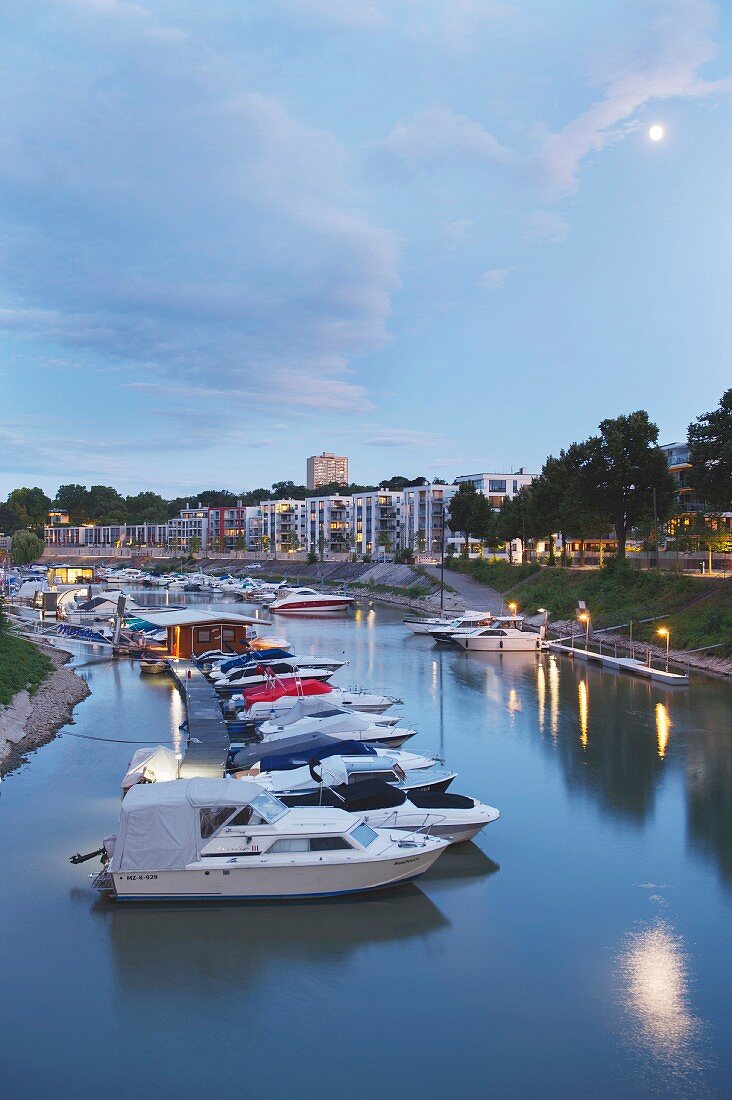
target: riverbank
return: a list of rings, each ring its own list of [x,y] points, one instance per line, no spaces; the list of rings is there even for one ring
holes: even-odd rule
[[[86,682],[67,666],[72,654],[27,638],[27,645],[33,645],[47,658],[49,673],[43,681],[31,691],[24,689],[16,693],[8,705],[0,706],[0,777],[18,768],[26,760],[28,755],[54,738],[58,730],[72,720],[74,707],[91,693]]]

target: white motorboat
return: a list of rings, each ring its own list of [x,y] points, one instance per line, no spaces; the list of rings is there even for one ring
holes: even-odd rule
[[[541,635],[533,631],[523,629],[523,618],[519,616],[496,616],[492,625],[454,636],[456,643],[469,652],[520,652],[539,651],[543,644]]]
[[[258,782],[288,803],[292,795],[299,795],[304,791],[317,790],[322,783],[329,786],[354,785],[375,779],[407,792],[440,792],[445,792],[458,774],[431,758],[417,758],[417,766],[409,768],[409,754],[381,749],[372,755],[350,754],[334,755],[318,761],[313,760],[300,768],[265,771],[250,770],[251,775]],[[275,755],[275,748],[265,741],[264,745]]]
[[[370,726],[384,728],[395,727],[401,720],[401,716],[389,716],[368,714],[349,708],[344,708],[333,701],[331,695],[302,696],[295,704],[279,716],[272,712],[262,718],[258,726],[259,735],[267,736],[293,725],[305,718],[331,718],[355,716]],[[250,716],[245,712],[240,712],[236,717],[245,719]]]
[[[360,892],[405,882],[428,870],[447,846],[447,841],[433,836],[401,834],[396,840],[389,831],[374,830],[360,816],[326,806],[290,809],[251,780],[195,779],[133,786],[123,800],[117,837],[105,840],[101,852],[105,867],[93,880],[96,888],[111,892],[117,900],[246,900],[303,898]],[[81,862],[85,857],[75,856],[71,862]]]
[[[468,625],[472,623],[474,627],[482,623],[486,617],[486,612],[474,611],[465,611],[457,615],[429,617],[406,616],[403,621],[415,635],[422,635],[429,634],[434,629],[453,625],[460,619],[460,625]]]
[[[265,667],[270,667],[271,663],[266,656],[260,657],[255,650],[239,656],[229,654],[226,658],[213,662],[207,674],[214,683],[227,679],[240,669],[246,669],[259,663]],[[304,656],[293,655],[286,657],[278,658],[286,661],[296,668],[318,669],[334,673],[346,665],[347,661],[332,658],[308,655]],[[231,665],[227,670],[222,669],[223,665]]]
[[[258,733],[266,739],[318,733],[335,738],[399,747],[416,734],[416,730],[385,723],[370,715],[360,715],[356,712],[332,708],[328,708],[327,712],[308,715],[301,712],[302,716],[288,723],[285,719],[277,719],[263,723],[259,728]]]
[[[270,702],[258,702],[235,712],[238,720],[252,720],[257,726],[265,721],[283,719],[289,715],[297,703],[303,699],[317,698],[328,704],[346,711],[356,712],[363,716],[378,715],[380,719],[385,717],[385,711],[397,701],[373,695],[374,703],[368,710],[369,693],[364,692],[347,692],[340,689],[335,689],[329,693],[317,696],[284,696]],[[362,709],[359,704],[363,700],[367,703],[367,709]],[[394,725],[400,719],[387,716]]]
[[[412,832],[416,830],[428,832],[456,844],[471,840],[484,828],[500,816],[498,810],[471,797],[433,790],[425,792],[404,790],[376,779],[332,787],[323,785],[314,791],[291,795],[286,803],[293,806],[328,805],[364,815],[364,820],[375,829],[390,828]]]
[[[459,636],[473,631],[479,628],[494,625],[494,616],[490,613],[485,612],[477,622],[473,612],[465,616],[460,616],[453,620],[450,624],[431,627],[426,633],[438,644],[449,645],[455,645]]]
[[[284,660],[276,660],[244,667],[233,669],[227,677],[213,682],[216,691],[222,693],[239,692],[256,685],[265,685],[270,683],[273,676],[296,677],[303,679],[315,679],[323,681],[329,680],[335,674],[329,669],[322,669],[307,667],[297,667],[291,662]]]
[[[270,604],[270,610],[281,614],[300,615],[329,615],[347,612],[354,602],[354,597],[333,593],[319,592],[313,588],[303,587],[298,587],[279,594],[277,598]]]

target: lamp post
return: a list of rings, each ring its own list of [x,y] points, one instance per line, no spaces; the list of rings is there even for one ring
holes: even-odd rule
[[[540,629],[540,636],[542,641],[546,641],[548,636],[548,619],[549,611],[545,608],[541,607],[537,609],[540,614],[543,614],[544,620],[541,628]]]
[[[586,645],[586,652],[588,651],[589,645],[589,634],[590,624],[591,618],[588,612],[582,612],[579,616],[579,621],[585,623]]]
[[[669,655],[670,633],[669,628],[662,627],[657,630],[658,635],[665,638],[666,646],[665,667],[665,671],[668,672],[669,668]]]
[[[175,753],[175,758],[177,762],[177,779],[180,779],[180,775],[181,765],[183,758],[183,753],[179,751]]]
[[[510,602],[507,604],[511,617],[515,617],[517,610],[517,604],[514,602]]]

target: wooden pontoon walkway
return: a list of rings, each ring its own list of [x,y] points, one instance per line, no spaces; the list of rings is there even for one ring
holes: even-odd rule
[[[186,704],[187,718],[187,740],[186,753],[181,765],[180,778],[204,777],[209,778],[222,778],[230,743],[227,729],[216,692],[199,668],[191,660],[171,659],[168,665]]]

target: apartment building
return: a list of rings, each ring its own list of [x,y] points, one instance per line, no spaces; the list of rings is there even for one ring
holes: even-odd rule
[[[46,545],[60,547],[164,547],[168,545],[168,523],[164,524],[134,524],[59,526],[50,523],[44,527],[44,541]]]
[[[335,495],[321,497],[311,497],[306,499],[307,512],[306,549],[319,555],[323,553],[349,553],[354,545],[352,525],[352,502],[353,498]]]
[[[307,457],[306,484],[308,489],[312,490],[324,485],[334,484],[347,485],[349,481],[348,472],[348,457],[340,456],[324,451],[321,455]]]
[[[500,509],[505,498],[512,498],[523,488],[531,484],[538,474],[526,474],[524,468],[522,467],[515,472],[510,474],[485,472],[476,474],[460,475],[454,480],[457,486],[463,483],[472,482],[477,490],[489,499],[492,507],[496,510]]]
[[[456,485],[438,484],[408,487],[403,491],[402,514],[403,546],[410,549],[415,553],[440,554],[443,534],[443,519],[445,530],[445,539],[450,536],[448,503],[458,490]]]
[[[305,548],[307,533],[307,500],[285,499],[273,501],[263,501],[261,505],[261,547],[263,551],[282,554]]]
[[[245,506],[240,499],[235,506],[230,505],[208,508],[208,547],[212,552],[238,550],[261,551],[262,527],[262,514],[260,505]]]
[[[208,520],[209,508],[199,503],[196,507],[187,506],[181,510],[180,514],[169,521],[167,526],[168,536],[168,546],[175,551],[180,553],[187,552],[197,546],[199,550],[208,550],[208,541],[209,525]]]

